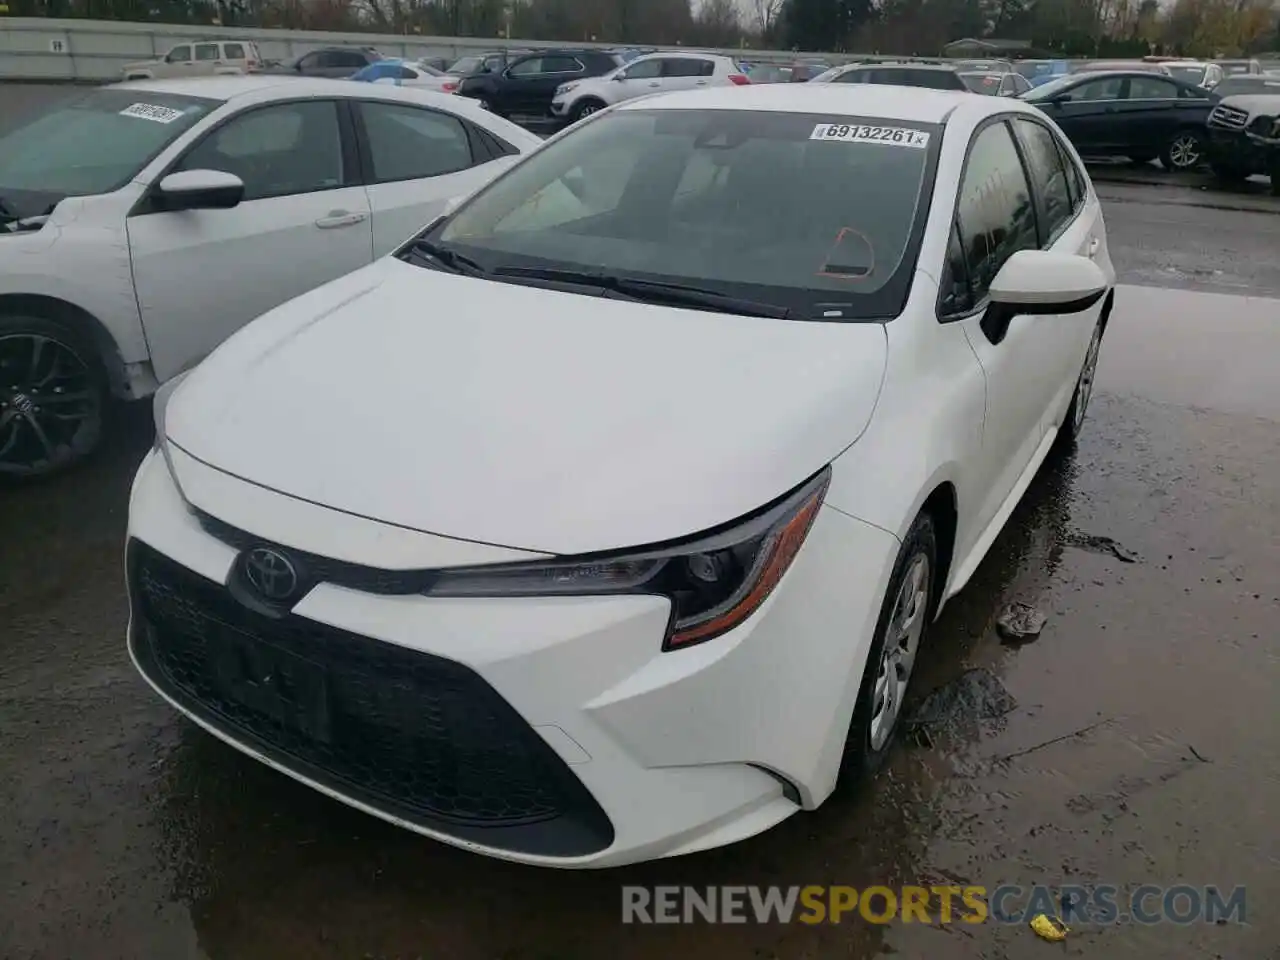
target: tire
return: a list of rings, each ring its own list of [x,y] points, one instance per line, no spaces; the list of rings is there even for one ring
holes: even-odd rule
[[[0,317],[0,482],[42,479],[72,467],[95,453],[102,437],[108,397],[106,375],[94,345],[73,328],[47,318],[3,313]]]
[[[586,117],[605,109],[606,105],[601,101],[591,98],[585,98],[573,107],[569,115],[571,123],[575,123]]]
[[[1061,453],[1074,445],[1082,430],[1096,377],[1096,369],[1103,333],[1103,322],[1100,320],[1094,332],[1064,420],[1058,431],[1054,446]]]
[[[936,608],[937,539],[933,518],[925,512],[916,517],[900,548],[882,605],[847,737],[838,780],[842,789],[854,788],[880,770],[890,753],[901,726],[903,702],[908,694],[924,636]],[[884,690],[891,689],[892,716],[886,716]],[[890,676],[897,677],[897,685],[888,688],[882,684]],[[909,628],[903,632],[904,621]]]
[[[1165,146],[1160,155],[1162,166],[1167,170],[1173,172],[1183,172],[1193,170],[1203,162],[1206,155],[1206,147],[1203,135],[1197,130],[1190,128],[1184,128],[1176,133]]]

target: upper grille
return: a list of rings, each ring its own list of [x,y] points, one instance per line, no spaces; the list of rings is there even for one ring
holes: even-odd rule
[[[266,541],[231,525],[196,508],[195,513],[203,529],[218,540],[242,552],[256,546],[279,547],[301,563],[309,580],[326,582],[369,593],[388,595],[409,595],[425,593],[433,583],[436,575],[433,570],[386,570],[329,558]]]
[[[1223,105],[1219,105],[1214,107],[1209,117],[1210,124],[1231,129],[1243,129],[1248,122],[1249,115],[1246,111]]]
[[[608,847],[614,833],[607,817],[580,781],[520,715],[477,674],[460,664],[289,615],[274,620],[239,605],[226,589],[170,561],[138,541],[129,545],[129,572],[134,609],[132,648],[145,674],[179,704],[213,726],[286,767],[351,798],[405,820],[493,847],[554,856],[584,855]]]

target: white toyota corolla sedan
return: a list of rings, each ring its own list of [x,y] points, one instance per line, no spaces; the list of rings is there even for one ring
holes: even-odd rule
[[[168,702],[227,743],[339,800],[433,838],[493,856],[547,866],[596,867],[680,854],[738,841],[825,801],[839,785],[873,772],[891,749],[924,633],[946,599],[964,587],[1052,447],[1081,429],[1115,281],[1098,200],[1077,154],[1042,112],[1014,100],[886,86],[768,86],[670,94],[605,110],[537,150],[389,257],[270,311],[157,396],[157,445],[138,471],[129,516],[130,651],[141,673]]]

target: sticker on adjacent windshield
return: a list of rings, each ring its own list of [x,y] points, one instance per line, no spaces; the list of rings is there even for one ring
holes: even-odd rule
[[[928,145],[930,136],[928,132],[906,128],[849,124],[833,124],[823,123],[816,126],[810,138],[812,140],[848,142],[850,143],[875,143],[919,149],[925,149]]]
[[[158,123],[167,124],[183,117],[183,112],[166,106],[143,103],[135,103],[120,111],[120,115],[149,120]]]

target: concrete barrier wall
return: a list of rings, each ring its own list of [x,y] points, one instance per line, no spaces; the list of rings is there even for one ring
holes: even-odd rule
[[[83,20],[0,17],[0,80],[89,81],[119,80],[125,63],[158,57],[178,43],[215,39],[240,39],[256,41],[263,58],[285,60],[314,48],[329,46],[374,46],[386,56],[415,57],[455,57],[470,52],[510,47],[557,47],[566,43],[513,40],[300,31]],[[791,60],[797,56],[790,51],[716,51],[763,60]],[[829,57],[832,63],[852,59],[846,55]],[[572,44],[576,46],[610,46],[605,44]]]

